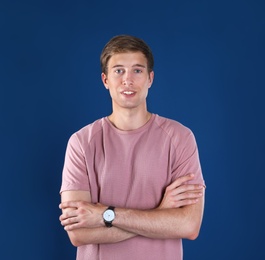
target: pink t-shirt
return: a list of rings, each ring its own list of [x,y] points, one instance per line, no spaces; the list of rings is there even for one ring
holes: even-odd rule
[[[151,209],[156,207],[160,204],[165,188],[177,178],[190,173],[195,173],[195,178],[191,183],[204,184],[196,142],[193,134],[190,129],[175,121],[153,114],[151,119],[139,129],[131,131],[122,131],[115,128],[106,117],[86,126],[71,136],[67,147],[63,172],[61,191],[74,190],[90,190],[92,202],[118,207],[140,209]],[[110,260],[136,260],[146,259],[159,260],[163,259],[170,260],[182,260],[182,239],[151,239],[138,236],[122,242],[111,244],[88,245],[79,247],[77,253],[77,260],[93,259]]]

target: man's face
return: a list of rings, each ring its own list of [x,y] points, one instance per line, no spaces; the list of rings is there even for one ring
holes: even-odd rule
[[[122,109],[120,108],[129,109],[140,109],[146,107],[146,99],[148,91],[152,84],[154,76],[153,72],[148,73],[147,60],[145,56],[140,52],[132,52],[128,53],[124,53],[114,54],[110,59],[108,63],[108,71],[107,75],[102,72],[102,80],[104,85],[110,92],[111,97],[113,105],[113,109]]]

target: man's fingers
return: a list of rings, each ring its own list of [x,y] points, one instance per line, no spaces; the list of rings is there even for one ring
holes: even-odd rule
[[[192,192],[196,193],[201,192],[204,186],[199,184],[186,184],[175,188],[175,189],[170,191],[170,194],[174,196],[174,195],[183,193],[188,192]]]
[[[60,221],[70,218],[76,217],[78,215],[76,210],[72,210],[72,211],[65,212],[59,217]]]
[[[179,200],[194,199],[199,198],[204,194],[201,192],[185,192],[187,193],[182,193],[176,196],[175,200]]]
[[[69,201],[65,202],[62,202],[59,206],[60,209],[71,208],[78,208],[80,203],[79,201]]]
[[[198,198],[196,198],[192,199],[179,201],[176,202],[176,207],[181,207],[193,204],[196,204],[198,202]]]
[[[61,225],[65,226],[75,224],[73,223],[78,223],[79,222],[78,217],[71,217],[69,218],[61,219]]]
[[[194,192],[190,193],[186,192],[188,193],[183,193],[175,196],[173,200],[172,201],[172,205],[170,206],[178,208],[181,207],[197,203],[198,202],[200,197],[202,197],[203,193],[201,192]]]
[[[181,177],[176,179],[176,180],[167,187],[168,190],[171,190],[176,188],[184,183],[193,179],[194,178],[194,174],[188,174],[186,175]]]
[[[67,231],[72,231],[72,230],[80,228],[80,224],[78,223],[73,224],[64,226],[64,230]]]

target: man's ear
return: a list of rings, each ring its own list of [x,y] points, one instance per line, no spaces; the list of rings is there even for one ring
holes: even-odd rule
[[[151,71],[149,75],[149,79],[150,83],[149,89],[151,87],[154,80],[154,71]]]
[[[108,82],[107,75],[104,73],[102,73],[101,76],[102,81],[106,89],[108,89]]]

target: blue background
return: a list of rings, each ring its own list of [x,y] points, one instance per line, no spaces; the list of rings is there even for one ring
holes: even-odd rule
[[[0,115],[1,122],[0,133],[1,204],[0,219],[2,240],[0,254],[1,259],[15,259],[62,260],[75,259],[75,249],[70,243],[58,220],[60,213],[58,206],[60,199],[59,193],[64,156],[67,140],[73,132],[100,117],[108,115],[111,110],[110,99],[100,80],[99,55],[106,42],[115,34],[131,34],[143,38],[152,48],[155,58],[155,81],[149,93],[148,102],[150,111],[179,121],[192,129],[197,139],[204,176],[207,184],[207,193],[204,219],[199,238],[195,241],[184,241],[184,259],[218,260],[223,259],[265,259],[264,247],[265,193],[264,185],[265,139],[264,95],[265,79],[265,2],[256,0],[190,1],[93,1],[13,1],[0,1]]]

